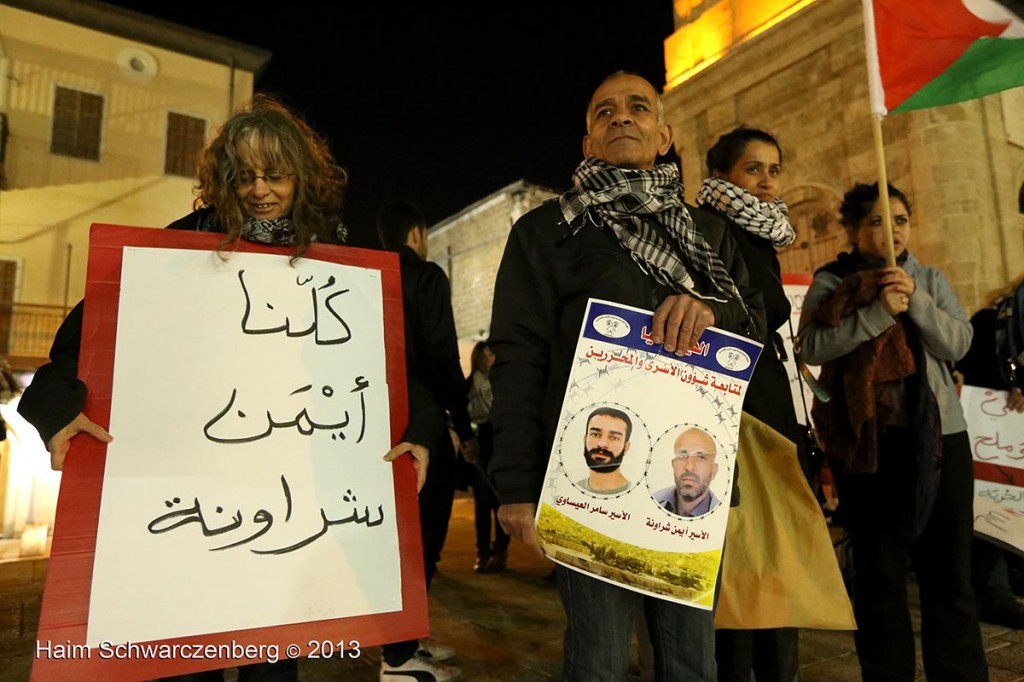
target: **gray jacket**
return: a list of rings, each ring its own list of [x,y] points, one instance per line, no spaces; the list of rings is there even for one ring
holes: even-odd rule
[[[916,288],[910,299],[908,313],[918,330],[927,356],[927,377],[929,386],[935,395],[939,408],[943,435],[966,431],[966,425],[958,397],[947,364],[961,359],[970,347],[973,330],[946,277],[937,269],[921,264],[911,253],[902,268],[915,280]],[[813,320],[814,313],[841,283],[840,277],[820,270],[815,276],[803,305],[798,333],[802,350],[802,359],[812,365],[819,365],[850,353],[861,344],[878,336],[897,321],[884,310],[879,300],[858,309],[835,328],[821,325]]]

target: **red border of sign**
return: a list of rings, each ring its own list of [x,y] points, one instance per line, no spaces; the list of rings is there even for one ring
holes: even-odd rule
[[[36,640],[61,645],[85,644],[106,446],[93,438],[77,437],[63,471],[50,560]],[[159,643],[226,644],[276,644],[284,660],[287,645],[298,644],[303,657],[313,650],[308,641],[357,642],[363,647],[418,638],[429,633],[423,559],[414,471],[409,456],[394,463],[394,481],[400,554],[403,610],[391,613],[303,623],[164,640]],[[91,232],[79,374],[90,390],[84,411],[98,424],[109,425],[123,246],[216,250],[224,235],[93,224]],[[313,244],[303,257],[379,270],[382,276],[386,369],[390,400],[392,442],[398,442],[407,422],[407,391],[400,272],[397,254],[355,248]],[[111,680],[152,678],[233,666],[260,660],[101,660],[93,649],[90,657],[65,660],[37,657],[32,668],[32,680]],[[290,255],[291,248],[263,246],[241,242],[237,251]]]
[[[781,273],[781,280],[783,285],[804,285],[809,286],[813,281],[813,275],[809,273]]]

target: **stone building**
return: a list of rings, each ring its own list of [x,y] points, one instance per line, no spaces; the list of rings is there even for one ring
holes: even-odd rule
[[[429,231],[429,259],[436,262],[447,272],[451,284],[453,309],[460,343],[464,345],[486,338],[489,332],[495,277],[511,227],[519,217],[545,201],[557,195],[554,191],[519,179],[431,227]],[[462,355],[465,366],[468,362],[469,355],[464,348]]]
[[[860,0],[675,0],[676,32],[665,40],[666,68],[665,113],[673,128],[690,200],[705,175],[704,155],[716,138],[741,123],[770,130],[780,139],[784,156],[783,191],[798,230],[798,242],[781,255],[784,272],[812,272],[847,244],[837,220],[837,208],[844,192],[856,182],[875,182],[878,174],[871,127],[862,15]],[[968,312],[983,305],[985,294],[1024,272],[1024,196],[1024,88],[963,103],[890,116],[883,123],[889,180],[908,194],[914,211],[911,249],[926,263],[945,271]]]

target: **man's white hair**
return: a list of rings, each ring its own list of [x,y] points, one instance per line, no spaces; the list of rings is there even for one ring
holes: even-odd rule
[[[592,123],[592,114],[590,107],[593,100],[593,96],[599,88],[606,83],[616,78],[623,76],[634,76],[642,79],[649,83],[646,78],[637,73],[625,70],[619,70],[609,75],[600,82],[592,94],[589,102],[588,100],[586,115],[586,131],[588,135],[591,133]],[[657,121],[659,126],[665,125],[664,114],[664,107],[661,95],[653,85],[651,84],[656,94],[656,105]]]

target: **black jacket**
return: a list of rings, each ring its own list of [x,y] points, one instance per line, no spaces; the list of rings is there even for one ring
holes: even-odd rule
[[[674,292],[659,284],[640,269],[610,231],[591,222],[572,236],[555,199],[524,215],[512,228],[496,280],[490,343],[497,359],[490,373],[494,398],[490,418],[495,430],[495,452],[489,469],[503,504],[538,501],[578,338],[589,297],[652,310]],[[749,327],[760,340],[764,334],[764,312],[760,294],[748,287],[748,273],[724,220],[710,212],[688,206],[696,225],[732,276],[753,317],[749,320],[738,303],[708,303],[715,315],[715,327],[746,334]]]
[[[791,395],[789,376],[778,351],[782,340],[776,330],[786,327],[791,311],[791,305],[782,286],[780,264],[774,247],[770,241],[752,234],[730,221],[729,226],[749,273],[750,286],[762,293],[768,330],[763,351],[756,365],[744,399],[743,409],[797,444],[802,466],[804,462],[803,444],[793,402],[787,398]]]
[[[460,363],[458,343],[452,307],[449,281],[441,268],[435,263],[424,261],[409,246],[402,246],[399,250],[405,323],[407,371],[429,389],[438,405],[450,414],[455,431],[463,442],[474,437],[468,413],[466,386]]]
[[[996,347],[997,309],[989,307],[980,310],[972,316],[970,321],[974,332],[969,349],[966,355],[956,363],[956,367],[963,375],[965,384],[985,388],[1008,391],[1011,387],[1000,370],[1000,363],[1005,362],[1005,358],[1001,357]]]

